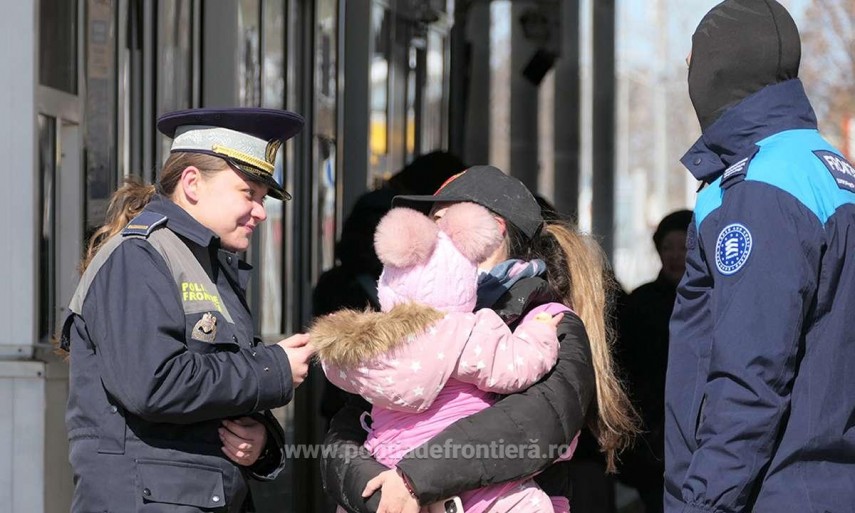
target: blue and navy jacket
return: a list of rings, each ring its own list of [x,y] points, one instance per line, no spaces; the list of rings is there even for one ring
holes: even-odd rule
[[[855,168],[818,134],[815,116],[798,79],[766,87],[725,112],[682,159],[695,177],[709,184],[698,194],[694,220],[687,237],[687,271],[680,283],[671,325],[666,391],[666,464],[665,511],[670,512],[851,512],[855,506],[855,236]]]
[[[244,296],[250,269],[236,254],[220,247],[218,238],[172,201],[157,195],[139,216],[100,249],[82,277],[63,325],[62,344],[70,352],[70,380],[66,421],[75,486],[72,512],[116,511],[219,511],[232,513],[245,510],[249,478],[273,479],[284,464],[284,432],[267,410],[286,404],[292,396],[292,377],[286,353],[278,346],[264,346],[254,336],[254,324]],[[218,433],[222,419],[251,416],[264,423],[268,430],[267,455],[251,467],[239,467],[224,455]],[[170,246],[158,246],[155,241],[170,240]]]

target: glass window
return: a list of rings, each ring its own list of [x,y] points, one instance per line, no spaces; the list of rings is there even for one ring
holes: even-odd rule
[[[102,224],[111,192],[116,189],[116,65],[115,0],[87,0],[86,40],[86,60],[85,79],[86,83],[85,130],[86,194],[86,231],[93,230]]]
[[[408,50],[407,59],[406,92],[406,101],[405,143],[405,158],[406,162],[410,162],[415,156],[416,140],[416,132],[418,76],[418,55],[419,51],[415,46],[410,46]]]
[[[56,247],[56,235],[55,231],[56,219],[55,184],[57,160],[57,143],[56,118],[39,114],[38,119],[39,153],[38,155],[39,171],[38,179],[40,207],[39,212],[39,260],[38,287],[39,309],[38,333],[40,342],[47,342],[53,333],[54,315],[56,303],[55,277]]]
[[[260,9],[259,0],[240,0],[240,6],[238,28],[239,74],[239,101],[241,106],[258,106],[261,102],[261,73],[260,50]]]
[[[388,10],[381,5],[375,4],[372,8],[372,24],[373,44],[370,67],[370,132],[369,136],[370,160],[370,173],[374,180],[378,182],[387,178],[388,164],[388,110],[390,35],[389,23],[390,19]]]
[[[315,182],[317,187],[316,206],[316,240],[320,242],[316,252],[315,273],[313,279],[317,277],[321,269],[327,269],[334,264],[334,246],[336,233],[337,161],[337,141],[336,137],[337,111],[337,75],[338,63],[337,58],[338,4],[337,0],[323,0],[316,3],[315,77],[314,158]]]
[[[158,2],[157,67],[157,115],[176,110],[190,108],[192,103],[192,0],[172,0],[168,2]],[[160,139],[160,152],[161,162],[168,158],[171,139],[159,135]]]
[[[446,81],[445,65],[446,59],[446,41],[442,33],[432,30],[428,32],[426,56],[426,80],[424,94],[424,106],[422,114],[423,126],[422,135],[422,152],[427,152],[445,147],[444,136],[446,101],[444,94]]]
[[[283,202],[271,199],[264,202],[268,218],[261,226],[257,271],[259,277],[255,284],[259,290],[260,304],[255,308],[260,318],[260,329],[262,336],[282,334],[286,331],[283,320],[285,283],[283,261],[285,227],[284,222],[285,211]],[[262,4],[263,16],[262,74],[264,78],[262,85],[262,106],[274,108],[283,108],[285,99],[285,58],[284,54],[285,18],[283,2],[276,0],[267,0]],[[282,146],[276,158],[276,173],[283,177],[285,171],[283,165],[286,146]]]
[[[77,20],[78,4],[77,0],[41,0],[39,8],[39,80],[40,84],[73,94],[77,94],[77,76],[78,68],[77,61],[78,45]]]
[[[285,32],[285,22],[284,3],[280,0],[266,0],[263,4],[263,46],[262,50],[263,58],[262,69],[263,73],[262,94],[262,106],[273,108],[283,108],[285,99],[285,56],[284,52]]]

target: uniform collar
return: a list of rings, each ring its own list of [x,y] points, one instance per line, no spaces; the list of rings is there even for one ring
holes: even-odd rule
[[[817,129],[816,117],[799,79],[792,79],[765,87],[724,112],[702,135],[680,160],[697,180],[709,183],[718,178],[725,169],[753,150],[756,143],[772,135],[786,130],[801,129]]]
[[[147,210],[161,214],[168,218],[166,222],[168,227],[177,234],[190,240],[203,247],[207,247],[215,243],[219,247],[219,238],[209,229],[200,223],[185,210],[170,199],[160,194],[155,194],[149,203],[146,207]]]

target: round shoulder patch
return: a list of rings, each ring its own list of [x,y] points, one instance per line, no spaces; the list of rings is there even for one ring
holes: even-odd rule
[[[727,226],[722,230],[717,239],[715,260],[717,269],[724,275],[730,275],[736,273],[746,262],[751,252],[752,246],[752,237],[749,230],[743,224],[735,223]]]

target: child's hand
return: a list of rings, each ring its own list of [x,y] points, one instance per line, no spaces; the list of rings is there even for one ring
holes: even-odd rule
[[[546,312],[542,312],[535,315],[534,320],[551,325],[552,327],[557,329],[558,324],[563,318],[564,314],[560,313],[554,316],[553,316]]]

